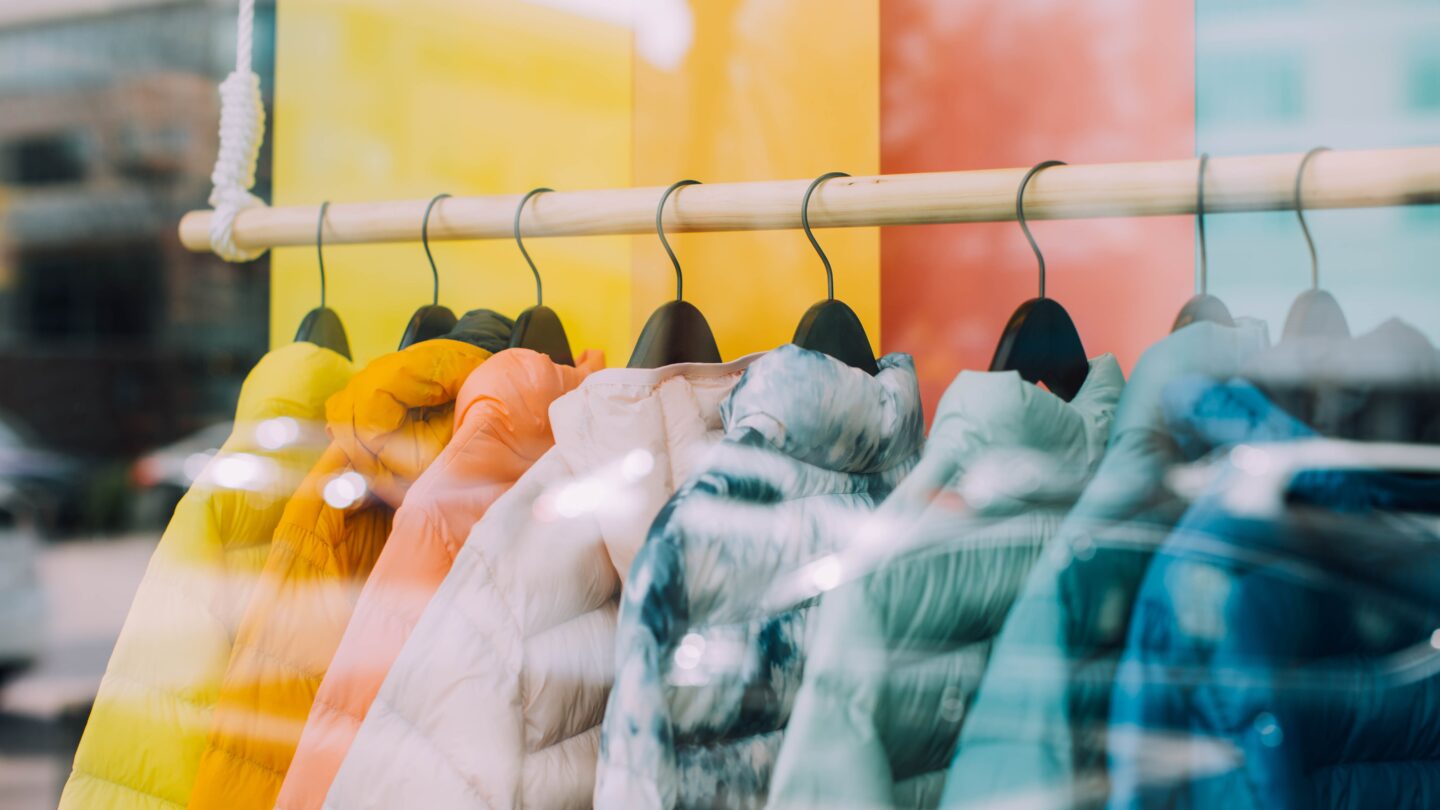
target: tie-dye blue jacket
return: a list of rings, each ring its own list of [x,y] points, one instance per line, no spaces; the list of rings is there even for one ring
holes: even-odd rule
[[[760,806],[802,673],[806,620],[817,599],[781,603],[768,596],[847,541],[858,516],[872,511],[918,461],[925,426],[913,361],[908,355],[886,355],[874,377],[818,353],[787,344],[761,358],[749,368],[722,408],[725,437],[702,470],[664,507],[634,563],[622,599],[617,636],[617,677],[604,717],[595,800],[597,809]]]

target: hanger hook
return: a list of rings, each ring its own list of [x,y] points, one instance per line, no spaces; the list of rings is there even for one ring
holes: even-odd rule
[[[521,253],[532,272],[535,280],[537,301],[536,306],[543,306],[543,289],[541,277],[535,264],[523,243],[521,232],[521,218],[526,205],[532,198],[540,194],[553,192],[554,188],[540,187],[527,192],[522,198],[516,210],[514,221],[514,239]]]
[[[327,200],[321,203],[317,220],[316,235],[316,244],[320,286],[320,309],[326,308],[327,290],[326,273],[323,252],[323,237],[325,217],[331,203]]]
[[[833,271],[830,261],[813,233],[809,221],[808,210],[810,201],[813,194],[819,186],[828,180],[845,177],[850,177],[849,173],[835,171],[824,174],[814,180],[807,189],[803,197],[801,215],[801,223],[807,237],[822,261],[827,277],[827,300],[834,300],[834,280]]]
[[[1024,176],[1017,191],[1016,204],[1016,218],[1037,259],[1039,274],[1039,298],[1046,298],[1046,267],[1045,260],[1041,251],[1029,228],[1024,212],[1024,195],[1029,182],[1035,175],[1050,167],[1066,165],[1064,161],[1050,160],[1038,164],[1031,168]]]
[[[680,264],[664,233],[663,224],[663,214],[666,203],[673,192],[684,186],[701,184],[698,180],[689,179],[678,181],[667,188],[661,196],[656,215],[656,230],[662,244],[674,267],[676,278],[676,301],[683,300],[683,277]]]
[[[1208,293],[1208,258],[1205,219],[1205,190],[1206,170],[1210,157],[1208,153],[1202,153],[1199,157],[1198,161],[1196,201],[1196,222],[1199,246],[1199,263],[1197,267],[1196,286],[1197,294],[1203,295]]]
[[[1320,146],[1308,151],[1302,159],[1296,174],[1294,190],[1294,206],[1299,223],[1310,254],[1312,265],[1312,289],[1319,289],[1318,254],[1304,214],[1302,199],[1302,184],[1306,168],[1310,161],[1319,153],[1329,151],[1329,147]]]
[[[447,193],[441,193],[432,198],[426,207],[421,230],[423,247],[432,271],[433,284],[432,305],[438,305],[439,280],[437,267],[429,244],[428,229],[431,213],[437,203],[441,200],[452,196]]]

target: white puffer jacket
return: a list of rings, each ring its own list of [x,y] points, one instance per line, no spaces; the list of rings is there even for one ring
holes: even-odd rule
[[[477,524],[383,684],[328,795],[326,808],[581,808],[590,806],[595,777],[599,728],[613,678],[616,612],[622,582],[657,512],[721,436],[720,405],[753,357],[726,364],[602,370],[550,406],[555,444]]]

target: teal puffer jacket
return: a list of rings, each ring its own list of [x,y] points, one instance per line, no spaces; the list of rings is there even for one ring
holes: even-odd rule
[[[819,610],[806,673],[772,786],[770,808],[864,807],[932,807],[937,803],[959,730],[988,658],[990,646],[1040,549],[1059,525],[1064,510],[1048,505],[1074,497],[1100,461],[1124,378],[1114,356],[1094,359],[1084,386],[1070,403],[1008,372],[962,372],[943,397],[922,463],[873,517],[871,530],[893,539],[888,548],[902,552],[864,567],[872,572],[826,595]]]
[[[616,678],[603,721],[595,803],[600,810],[669,807],[744,808],[763,804],[773,764],[803,672],[807,620],[816,598],[774,599],[767,595],[851,539],[858,516],[870,513],[917,462],[924,430],[915,368],[907,355],[886,356],[874,377],[816,352],[785,345],[753,363],[721,409],[726,437],[701,468],[660,513],[632,567],[622,599],[617,631]]]
[[[1184,459],[1164,421],[1161,394],[1178,377],[1196,373],[1222,377],[1234,374],[1269,344],[1264,323],[1244,321],[1233,327],[1195,322],[1150,347],[1136,364],[1118,408],[1106,454],[1100,468],[1034,568],[998,639],[978,694],[969,712],[945,786],[943,804],[948,808],[983,808],[1010,802],[1047,810],[1098,806],[1108,793],[1104,766],[1110,695],[1115,665],[1124,646],[1133,600],[1154,549],[1180,518],[1185,504],[1164,485],[1168,467]]]

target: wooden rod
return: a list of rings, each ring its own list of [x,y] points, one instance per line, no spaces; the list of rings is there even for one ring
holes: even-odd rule
[[[1006,221],[1014,219],[1015,193],[1026,167],[1008,169],[840,178],[829,181],[811,198],[810,224],[819,228]],[[1026,193],[1026,216],[1035,220],[1180,215],[1195,214],[1196,160],[1060,166],[1036,175]],[[1310,162],[1304,184],[1306,209],[1355,208],[1440,203],[1440,147],[1324,152]],[[666,233],[800,228],[800,204],[809,179],[715,184],[684,187],[672,196],[666,212]],[[529,237],[652,233],[660,187],[546,193],[533,199],[523,216],[522,230]],[[1291,210],[1295,177],[1301,153],[1213,158],[1207,167],[1206,208],[1209,213]],[[331,205],[327,214],[325,238],[327,245],[417,241],[427,199]],[[429,227],[432,241],[511,238],[514,209],[522,195],[452,197],[436,204]],[[317,205],[251,209],[238,215],[235,227],[236,244],[247,249],[310,245],[315,240]],[[188,249],[208,252],[210,211],[193,211],[181,219],[180,238]]]

